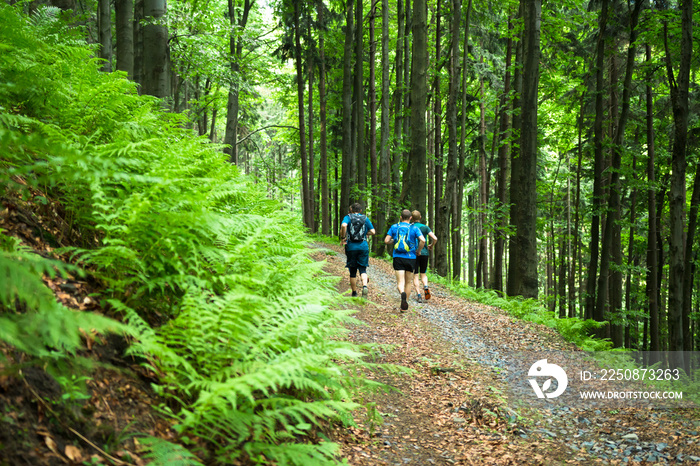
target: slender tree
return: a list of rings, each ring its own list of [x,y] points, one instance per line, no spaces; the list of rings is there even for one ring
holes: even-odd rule
[[[671,183],[669,192],[670,226],[669,261],[669,304],[668,313],[669,335],[669,349],[673,351],[682,351],[684,347],[683,342],[683,286],[686,270],[683,238],[686,201],[685,175],[686,171],[686,151],[688,124],[690,68],[691,63],[693,39],[692,34],[692,22],[693,4],[692,0],[680,0],[681,20],[680,64],[678,76],[674,76],[671,53],[668,41],[668,23],[664,21],[664,32],[665,60],[673,110],[674,129],[672,151],[672,164]],[[683,359],[679,358],[678,363],[682,365]]]
[[[133,79],[134,75],[134,4],[133,0],[115,0],[116,34],[116,68],[127,73],[129,79]]]
[[[409,177],[409,195],[412,207],[422,212],[426,212],[427,191],[426,182],[426,158],[427,144],[426,121],[427,99],[427,67],[428,63],[427,40],[427,5],[426,0],[415,0],[413,5],[412,28],[413,41],[411,74],[410,113],[410,141],[409,156],[411,163]]]

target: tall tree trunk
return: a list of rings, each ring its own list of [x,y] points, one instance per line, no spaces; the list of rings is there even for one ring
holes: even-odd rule
[[[404,86],[404,45],[405,21],[404,0],[397,0],[397,32],[396,51],[394,67],[396,71],[396,83],[394,97],[394,138],[392,146],[391,163],[391,178],[392,182],[391,191],[392,202],[390,202],[389,211],[388,224],[393,223],[389,218],[395,218],[395,212],[391,212],[395,207],[393,201],[397,200],[400,192],[400,175],[399,171],[403,155],[403,143],[404,137],[403,128],[404,114],[403,104],[404,100],[403,96],[405,91]]]
[[[240,32],[246,25],[250,10],[252,7],[252,0],[244,0],[243,10],[238,17],[239,9],[234,0],[228,0],[228,15],[231,28],[229,39],[229,43],[230,61],[229,66],[232,81],[229,87],[227,106],[226,124],[224,138],[224,143],[226,147],[224,151],[229,157],[229,161],[234,164],[239,165],[237,137],[238,139],[239,103],[239,97],[240,87],[238,83],[239,79],[240,67],[239,61],[242,55],[243,45],[238,36]]]
[[[509,101],[511,86],[512,39],[509,34],[507,42],[505,64],[504,87],[499,106],[500,116],[498,162],[499,169],[497,181],[497,207],[495,212],[496,218],[496,236],[494,248],[494,276],[492,282],[493,289],[497,291],[503,291],[503,258],[505,247],[507,220],[504,210],[508,203],[509,158],[510,140],[510,122]],[[510,32],[513,28],[512,19],[509,15],[508,28]]]
[[[537,121],[539,74],[541,0],[521,0],[523,15],[523,81],[521,101],[521,121],[520,148],[518,170],[513,170],[511,185],[511,202],[519,212],[515,226],[515,241],[511,244],[517,251],[517,262],[510,265],[516,268],[516,273],[512,274],[514,281],[512,288],[513,293],[528,298],[538,297],[537,248],[537,191],[536,193],[538,136]]]
[[[659,333],[658,270],[657,231],[656,227],[657,223],[655,177],[655,151],[654,116],[654,106],[650,74],[646,87],[646,141],[648,154],[647,171],[647,179],[649,186],[647,193],[648,225],[646,290],[649,313],[649,327],[650,345],[649,350],[653,352],[660,350]],[[646,44],[646,64],[652,64],[651,45]]]
[[[356,177],[353,167],[352,138],[353,140],[352,127],[352,88],[353,84],[352,73],[353,35],[354,31],[353,20],[353,14],[354,0],[347,0],[346,7],[346,21],[343,66],[343,83],[342,104],[343,108],[342,119],[342,166],[341,189],[340,208],[344,213],[348,208],[351,202],[351,193],[354,189],[356,185]]]
[[[100,48],[99,57],[105,60],[102,65],[101,70],[105,72],[112,72],[112,66],[113,47],[112,40],[111,17],[111,6],[109,0],[98,0],[97,5],[97,23]]]
[[[674,75],[668,42],[668,26],[664,21],[664,43],[666,51],[666,66],[673,110],[674,126],[674,133],[672,153],[672,170],[669,197],[670,218],[669,271],[669,306],[668,310],[669,334],[669,351],[682,351],[684,347],[683,340],[683,286],[686,269],[683,237],[686,200],[686,187],[685,182],[690,70],[692,51],[692,22],[693,4],[692,0],[680,0],[681,18],[681,32],[680,65],[677,79]],[[680,356],[676,363],[682,364],[684,359]]]
[[[700,205],[700,169],[696,166],[692,193],[688,218],[688,225],[685,244],[685,271],[683,289],[683,331],[684,351],[693,351],[694,345],[690,319],[692,300],[692,287],[694,280],[693,257],[697,254],[693,252],[698,216],[698,212]]]
[[[427,90],[427,66],[428,62],[427,39],[427,5],[426,0],[415,0],[413,6],[412,26],[413,42],[413,47],[411,73],[411,89],[410,100],[411,104],[410,151],[409,157],[411,162],[410,185],[410,198],[412,207],[420,211],[425,212],[427,196],[426,175],[426,162],[427,140],[426,124]]]
[[[170,70],[168,41],[169,37],[167,27],[160,22],[166,13],[166,0],[144,0],[144,16],[149,22],[143,28],[143,65],[144,71],[143,76],[142,93],[160,98],[164,98],[170,95]]]
[[[371,199],[372,212],[376,215],[378,196],[378,171],[377,148],[377,111],[376,88],[376,52],[375,29],[376,7],[379,0],[372,0],[370,12],[369,38],[370,42],[370,56],[369,58],[370,72],[368,94],[369,105],[370,109],[369,147],[370,151],[370,170],[371,190],[372,194]],[[375,251],[380,241],[375,241]]]
[[[312,46],[310,43],[307,47],[307,56],[308,96],[308,123],[309,127],[308,154],[309,159],[308,176],[309,196],[307,218],[306,222],[311,231],[315,233],[318,229],[315,213],[316,211],[316,196],[314,188],[315,165],[314,142],[313,132],[314,128],[313,82],[314,78],[314,62]],[[307,33],[309,37],[311,36],[310,25]],[[310,24],[310,20],[307,20],[307,24]]]
[[[388,0],[382,0],[382,54],[381,61],[382,65],[381,116],[381,137],[379,163],[379,189],[378,196],[379,200],[376,218],[377,226],[377,231],[380,237],[387,231],[386,219],[388,214],[388,198],[391,192],[390,185],[390,166],[389,139],[390,117],[389,112],[390,82],[391,78],[390,74],[389,57],[389,7]],[[383,241],[377,241],[378,246],[377,251],[382,256],[385,248]]]
[[[486,142],[485,98],[484,83],[483,76],[480,79],[480,115],[479,138],[479,222],[480,226],[479,251],[479,262],[480,266],[477,270],[477,287],[487,288],[489,282],[488,275],[488,231],[487,218],[490,175],[487,169],[485,141]],[[483,56],[480,60],[483,66]]]
[[[306,139],[304,99],[304,86],[302,62],[301,33],[300,25],[301,5],[301,0],[293,0],[294,16],[294,35],[295,45],[294,52],[295,56],[296,74],[298,113],[300,148],[302,187],[302,216],[307,229],[311,229],[312,225],[308,222],[311,214],[312,216],[310,193]]]
[[[129,79],[133,79],[134,75],[134,0],[115,0],[116,32],[116,68],[121,71],[125,71]]]
[[[509,192],[511,198],[509,217],[511,228],[515,228],[521,221],[520,216],[521,211],[513,200],[513,196],[517,194],[513,185],[514,176],[520,169],[521,162],[519,141],[522,130],[522,116],[520,111],[523,86],[523,75],[522,71],[523,49],[522,32],[518,35],[520,39],[516,43],[516,49],[513,85],[512,107],[514,110],[512,118],[512,131],[515,144],[511,144],[511,181]],[[508,248],[509,254],[506,291],[509,296],[516,296],[516,286],[519,281],[517,277],[519,271],[516,266],[520,261],[520,249],[517,245],[517,238],[515,234],[511,234],[508,241]],[[524,4],[521,0],[517,16],[517,22],[522,21]]]
[[[576,265],[582,266],[579,257],[580,245],[581,241],[579,235],[580,210],[581,182],[583,147],[582,137],[585,103],[585,93],[581,92],[580,109],[577,123],[578,135],[577,149],[578,155],[576,175],[576,189],[574,222],[573,235],[572,241],[573,245],[572,263],[569,278],[569,317],[575,317],[577,305],[575,279],[577,272]],[[582,280],[582,275],[579,271],[578,275]],[[577,307],[582,308],[581,303],[579,302]],[[579,311],[579,318],[584,316]],[[579,283],[579,297],[581,287]]]
[[[472,0],[469,0],[467,7],[464,30],[464,43],[462,52],[461,95],[462,111],[460,125],[461,129],[456,185],[453,197],[454,200],[450,216],[452,224],[451,232],[452,258],[452,262],[453,278],[459,279],[462,266],[462,240],[461,236],[464,184],[466,149],[466,134],[467,92],[466,69],[468,57],[470,22],[470,18],[472,7]]]
[[[134,81],[142,85],[144,69],[143,64],[143,55],[144,51],[143,40],[143,29],[142,22],[144,18],[144,0],[134,0],[133,40],[134,42]],[[143,94],[143,89],[140,85],[139,92]]]
[[[326,236],[330,235],[330,215],[329,208],[330,204],[328,176],[327,145],[327,134],[326,129],[327,125],[326,104],[327,99],[326,95],[325,44],[324,31],[319,31],[319,90],[320,148],[320,169],[321,191],[321,228],[322,234]],[[317,14],[319,24],[324,25],[324,10],[325,6],[322,0],[317,0]]]
[[[361,191],[361,196],[366,196],[367,178],[367,159],[365,151],[365,142],[364,138],[365,122],[363,78],[364,74],[363,68],[364,60],[363,25],[363,0],[357,0],[355,8],[355,74],[354,78],[355,114],[355,158],[357,164],[357,168],[358,187]]]
[[[593,214],[591,223],[590,246],[590,258],[586,291],[585,318],[592,318],[598,321],[604,321],[603,309],[596,309],[596,278],[598,274],[600,227],[600,215],[602,200],[603,154],[603,129],[604,109],[603,104],[604,88],[605,41],[608,16],[608,0],[602,0],[602,6],[599,21],[599,28],[596,53],[596,89],[595,106],[596,112],[594,124],[594,177],[592,206]]]
[[[601,253],[600,274],[596,304],[596,320],[601,321],[607,317],[603,314],[607,299],[608,285],[607,281],[610,268],[610,259],[612,258],[617,266],[612,285],[615,293],[611,300],[611,313],[615,315],[622,312],[621,275],[620,271],[621,261],[621,246],[619,238],[620,202],[621,193],[620,175],[622,148],[626,124],[629,114],[631,85],[636,51],[637,23],[642,2],[637,2],[630,18],[630,35],[623,88],[622,107],[616,126],[613,138],[612,151],[612,169],[607,212]],[[611,326],[611,334],[614,346],[621,346],[622,342],[616,327]],[[617,81],[615,71],[611,75],[611,80]],[[609,336],[602,332],[600,336]]]
[[[434,110],[434,129],[435,185],[436,213],[433,228],[437,233],[443,237],[440,261],[435,257],[440,276],[446,276],[448,267],[447,258],[447,247],[446,235],[448,226],[451,195],[445,188],[444,177],[445,158],[442,149],[442,99],[439,94],[441,86],[440,73],[440,65],[442,50],[442,33],[441,22],[442,16],[441,5],[442,1],[438,0],[435,13],[435,22],[436,26],[435,37],[435,73],[433,87],[435,96],[433,104]],[[451,155],[453,144],[452,139],[452,112],[451,105],[456,105],[452,101],[452,80],[450,80],[450,89],[448,98],[446,119],[448,128],[448,151]],[[450,77],[452,78],[453,69],[452,58],[450,55]],[[441,255],[444,250],[444,256]]]

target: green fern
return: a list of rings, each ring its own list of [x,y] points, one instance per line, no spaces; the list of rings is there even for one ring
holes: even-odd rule
[[[202,464],[196,456],[191,453],[185,448],[180,445],[171,443],[162,439],[151,437],[139,438],[139,441],[147,452],[143,457],[150,460],[149,465],[154,466],[202,466]]]

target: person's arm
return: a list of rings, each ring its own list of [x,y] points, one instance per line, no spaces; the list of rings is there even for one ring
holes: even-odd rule
[[[416,256],[420,255],[420,253],[425,244],[426,241],[424,236],[422,234],[418,237],[419,241],[419,245],[416,251]]]
[[[368,231],[367,236],[377,235],[376,234],[376,230],[373,228]]]
[[[387,245],[391,245],[394,241],[393,242],[393,238],[391,235],[387,234],[384,240],[384,243]]]
[[[434,245],[438,240],[437,236],[431,231],[428,235],[429,236],[431,240],[430,244],[427,245],[428,250],[432,250],[434,246]]]
[[[346,235],[347,223],[342,223],[341,226],[339,234],[341,244],[346,244]]]

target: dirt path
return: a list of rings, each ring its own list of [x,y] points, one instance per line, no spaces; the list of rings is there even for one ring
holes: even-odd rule
[[[439,286],[431,286],[433,298],[425,304],[409,299],[410,309],[404,313],[399,312],[399,297],[390,263],[370,259],[370,296],[367,302],[360,299],[351,300],[348,306],[357,310],[354,316],[368,325],[351,329],[350,339],[357,343],[378,343],[392,346],[393,350],[383,352],[378,361],[410,367],[414,374],[382,376],[381,380],[397,388],[399,392],[373,395],[367,398],[374,408],[356,415],[357,428],[337,430],[334,440],[342,444],[343,455],[351,465],[365,466],[376,465],[588,464],[673,464],[700,461],[700,423],[696,412],[658,412],[637,408],[605,410],[595,406],[584,408],[521,406],[514,408],[507,378],[522,374],[532,362],[526,361],[513,365],[526,350],[576,350],[555,332],[543,326],[513,319],[501,310],[458,298]],[[326,271],[343,278],[338,285],[340,292],[349,294],[345,257],[340,248],[331,247],[317,257],[326,261]]]

